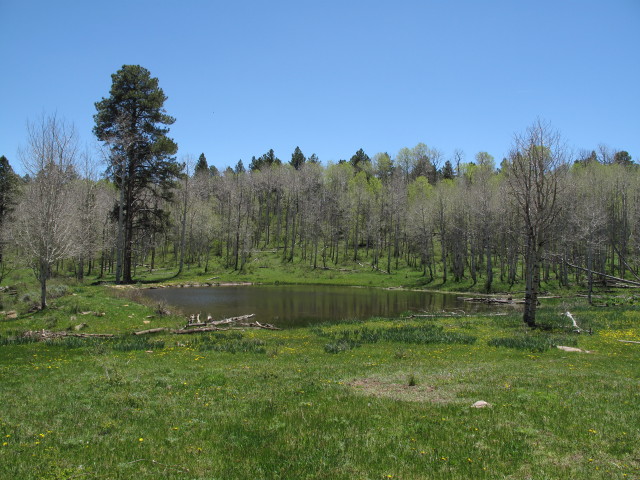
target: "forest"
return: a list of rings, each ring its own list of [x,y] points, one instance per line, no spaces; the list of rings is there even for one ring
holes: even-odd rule
[[[640,253],[640,187],[638,169],[627,152],[600,145],[593,150],[571,152],[551,125],[538,119],[524,133],[515,135],[509,156],[498,163],[488,152],[478,152],[470,162],[458,151],[449,159],[439,150],[421,143],[391,155],[382,151],[371,157],[360,148],[347,160],[325,164],[296,148],[289,160],[280,160],[273,150],[221,171],[207,163],[206,155],[176,157],[177,145],[167,134],[174,119],[163,111],[164,94],[145,68],[125,65],[114,77],[111,96],[97,103],[95,135],[104,144],[100,154],[81,151],[72,125],[56,116],[45,116],[37,123],[29,123],[26,148],[20,154],[26,176],[17,176],[4,155],[0,169],[0,219],[3,233],[0,278],[22,261],[30,263],[42,285],[42,307],[46,305],[46,280],[57,271],[72,271],[75,276],[115,277],[117,283],[133,283],[137,272],[172,265],[179,272],[196,265],[207,273],[214,257],[226,268],[243,272],[257,251],[276,252],[283,262],[294,262],[315,269],[330,269],[354,262],[385,275],[406,267],[422,272],[424,285],[468,279],[482,291],[492,293],[495,281],[513,286],[522,282],[535,297],[540,283],[552,281],[563,287],[578,282],[590,286],[609,277],[639,281]],[[125,90],[149,92],[146,103],[125,102]],[[106,172],[97,168],[106,162]]]
[[[129,64],[114,74],[109,95],[96,102],[93,132],[100,146],[95,152],[82,148],[73,124],[58,115],[45,115],[28,124],[25,144],[16,159],[0,156],[0,404],[0,477],[5,478],[315,478],[456,479],[555,478],[614,479],[639,478],[640,413],[638,294],[640,283],[640,171],[628,152],[600,145],[576,152],[550,123],[539,118],[515,135],[504,159],[486,153],[448,155],[424,142],[392,153],[345,152],[345,159],[333,163],[297,148],[279,158],[273,149],[218,170],[206,156],[181,155],[169,129],[175,120],[164,110],[165,94],[147,69]],[[200,303],[190,312],[150,293],[173,292],[190,301],[201,291],[214,303],[234,289],[245,291],[230,302],[244,310],[239,315],[208,311]],[[253,288],[278,307],[305,302],[290,324],[245,294]],[[360,307],[374,298],[391,307],[388,313],[357,317],[335,308],[341,302]],[[388,294],[423,295],[420,301],[406,308]],[[321,303],[330,306],[331,314],[319,321],[308,317]],[[426,297],[449,296],[457,303],[431,303]],[[367,293],[355,301],[351,291]]]

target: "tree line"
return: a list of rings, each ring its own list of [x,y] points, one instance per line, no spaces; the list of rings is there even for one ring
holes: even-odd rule
[[[151,269],[173,263],[180,273],[185,266],[197,266],[209,271],[211,258],[217,257],[227,269],[244,270],[257,250],[277,251],[283,262],[297,262],[315,269],[327,269],[354,262],[387,275],[406,267],[421,271],[425,283],[469,280],[491,293],[495,282],[525,285],[525,323],[535,327],[535,309],[540,282],[556,281],[563,287],[578,279],[591,287],[605,275],[637,279],[640,259],[640,187],[638,169],[627,152],[605,148],[571,154],[551,126],[539,120],[515,138],[509,155],[498,164],[486,151],[476,154],[473,162],[465,162],[460,151],[447,160],[439,150],[422,144],[402,149],[394,156],[382,152],[369,157],[361,148],[348,159],[326,165],[296,148],[289,161],[280,161],[273,150],[252,159],[246,169],[242,161],[220,172],[205,157],[176,159],[177,145],[168,135],[173,119],[162,108],[166,97],[146,68],[126,65],[114,75],[110,95],[96,103],[94,135],[102,142],[107,172],[96,172],[90,153],[79,151],[73,127],[54,116],[29,125],[27,147],[20,155],[27,174],[23,179],[14,174],[5,156],[0,161],[0,220],[4,233],[0,253],[3,271],[9,265],[3,252],[10,244],[16,258],[28,259],[42,285],[42,306],[46,306],[46,282],[55,266],[64,261],[73,266],[77,276],[113,274],[118,283],[131,283],[139,268]]]

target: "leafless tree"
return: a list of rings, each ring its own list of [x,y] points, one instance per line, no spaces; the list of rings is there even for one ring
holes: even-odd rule
[[[537,120],[523,134],[515,136],[507,171],[508,189],[511,197],[515,203],[523,226],[525,270],[525,303],[523,320],[529,327],[536,327],[535,320],[540,279],[540,268],[545,248],[551,240],[552,229],[561,210],[561,204],[558,193],[567,170],[568,154],[559,134],[543,121]]]
[[[26,252],[41,286],[41,308],[46,308],[46,283],[51,273],[51,267],[57,261],[71,257],[76,253],[77,245],[78,218],[72,186],[75,175],[75,165],[77,150],[77,143],[74,128],[54,115],[43,118],[37,123],[29,123],[27,127],[27,147],[19,153],[24,169],[30,178],[25,188],[25,193],[15,212],[15,222],[12,229],[13,238]]]

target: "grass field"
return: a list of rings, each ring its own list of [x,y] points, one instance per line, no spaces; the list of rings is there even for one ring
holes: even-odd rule
[[[131,336],[131,331],[160,326],[181,326],[182,317],[164,313],[162,306],[137,304],[137,297],[100,285],[52,284],[52,309],[28,314],[29,292],[24,288],[14,296],[2,294],[3,310],[16,309],[18,318],[0,317],[0,478],[33,478],[318,479],[639,479],[640,470],[640,344],[619,341],[640,341],[640,313],[629,295],[610,308],[588,307],[583,299],[557,299],[541,305],[540,320],[550,329],[533,333],[525,329],[517,312],[502,316],[382,319],[279,331],[234,330],[200,335]],[[83,323],[82,332],[119,334],[114,339],[64,338],[46,342],[24,343],[19,334],[27,329],[70,330]],[[593,334],[574,334],[561,313],[569,308],[581,326]],[[556,349],[556,344],[578,347],[589,352],[567,352]],[[471,408],[478,399],[491,403],[487,408]]]

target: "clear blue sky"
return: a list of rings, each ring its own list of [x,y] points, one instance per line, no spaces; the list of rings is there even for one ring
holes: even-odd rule
[[[179,145],[178,158],[204,152],[210,163],[222,168],[264,153],[271,148],[285,162],[298,145],[307,156],[315,152],[323,162],[349,158],[360,147],[371,156],[384,150],[395,156],[399,149],[423,142],[442,151],[448,159],[456,148],[464,150],[468,162],[479,151],[487,151],[499,160],[508,152],[514,133],[521,132],[538,117],[550,122],[573,149],[594,149],[600,143],[628,151],[636,162],[640,160],[640,0],[436,1],[301,1],[164,1],[160,0],[68,1],[0,0],[0,62],[0,150],[19,171],[17,150],[26,141],[26,122],[54,112],[75,124],[82,143],[92,145],[94,103],[109,94],[112,75],[124,64],[141,64],[157,77],[168,99],[165,110],[177,119],[170,132]]]

